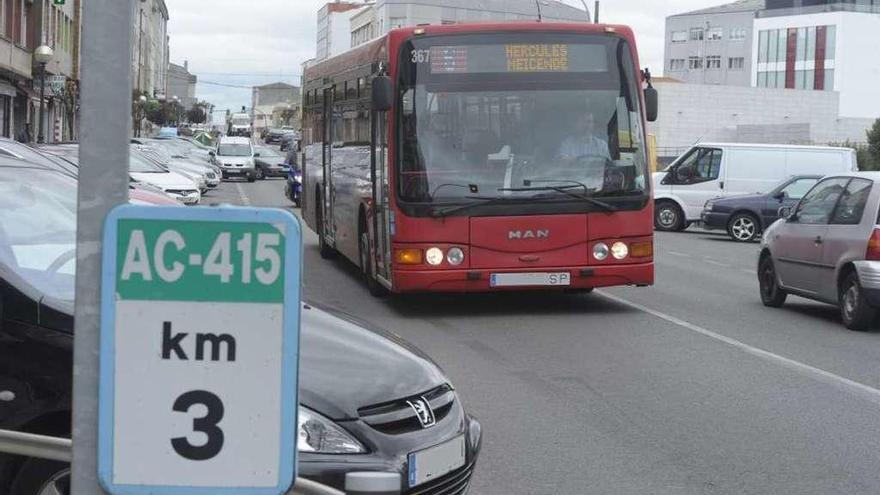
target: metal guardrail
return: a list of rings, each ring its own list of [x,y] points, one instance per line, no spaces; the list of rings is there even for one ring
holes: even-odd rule
[[[0,453],[4,453],[64,462],[71,462],[72,452],[72,439],[52,437],[5,430],[0,430]],[[306,479],[298,478],[288,495],[345,495],[345,493]]]
[[[4,453],[64,462],[70,462],[72,455],[72,441],[69,439],[30,434],[5,430],[0,430],[0,452]]]

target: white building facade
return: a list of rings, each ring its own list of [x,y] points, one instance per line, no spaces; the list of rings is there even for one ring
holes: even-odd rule
[[[793,15],[760,17],[756,19],[754,28],[753,85],[761,87],[835,91],[840,94],[840,118],[880,118],[880,99],[877,95],[877,84],[880,79],[880,56],[876,52],[880,38],[880,13],[838,11]]]

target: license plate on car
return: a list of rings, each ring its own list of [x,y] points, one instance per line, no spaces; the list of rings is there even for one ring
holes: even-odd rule
[[[491,287],[506,287],[529,286],[571,286],[571,274],[567,272],[560,272],[558,273],[522,273],[500,274],[492,274],[490,280]]]
[[[408,470],[409,486],[413,487],[440,478],[465,465],[465,439],[463,435],[440,445],[417,452],[408,455]]]

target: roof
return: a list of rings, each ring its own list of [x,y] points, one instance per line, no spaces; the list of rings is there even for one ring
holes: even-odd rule
[[[539,2],[543,17],[553,19],[561,19],[582,21],[590,20],[590,13],[556,0],[378,0],[377,6],[383,4],[404,4],[472,10],[495,13],[506,13],[531,16],[537,17]]]
[[[226,143],[231,144],[251,144],[251,140],[247,137],[235,136],[222,136],[219,143],[224,144]]]
[[[255,86],[254,89],[299,89],[297,86],[282,82],[276,82],[259,86]]]
[[[695,146],[734,148],[782,148],[789,149],[812,150],[834,150],[838,151],[843,150],[851,150],[851,148],[842,147],[824,146],[793,145],[785,144],[775,144],[743,143],[704,142],[698,142]]]
[[[754,12],[765,9],[767,0],[739,0],[734,2],[716,6],[673,15],[669,17],[692,15],[722,14],[729,13]]]

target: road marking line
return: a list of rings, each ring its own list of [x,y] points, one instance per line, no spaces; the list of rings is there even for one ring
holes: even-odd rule
[[[239,195],[241,201],[243,206],[251,206],[251,203],[249,199],[245,193],[243,188],[241,184],[240,183],[236,183],[235,185]]]
[[[814,378],[822,382],[842,389],[871,402],[880,405],[880,390],[835,374],[765,350],[751,346],[735,339],[722,335],[686,321],[650,308],[604,292],[596,292],[605,298],[651,315],[673,324],[729,345],[751,355],[782,366],[803,375]]]
[[[667,251],[667,254],[680,257],[689,257],[689,255],[688,254],[674,251]]]
[[[707,257],[704,257],[704,261],[708,264],[726,268],[731,266],[731,265],[717,261]]]

